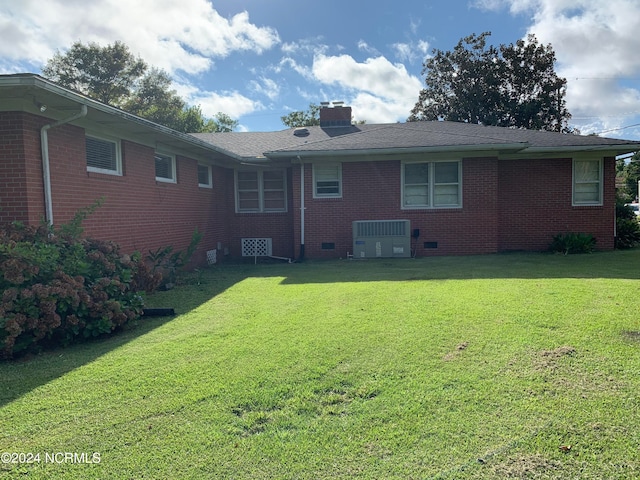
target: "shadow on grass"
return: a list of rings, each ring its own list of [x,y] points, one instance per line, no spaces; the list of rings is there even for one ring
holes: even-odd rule
[[[0,407],[13,401],[34,389],[89,363],[110,352],[119,348],[136,339],[173,320],[174,317],[142,317],[141,319],[116,332],[112,335],[63,348],[45,351],[36,355],[29,355],[12,360],[0,361]],[[176,315],[186,313],[213,298],[244,278],[242,272],[212,270],[185,276],[185,283],[170,291],[155,293],[147,297],[146,305],[152,307],[175,307]]]
[[[156,293],[148,297],[146,306],[174,308],[177,315],[185,314],[205,303],[234,285],[250,277],[283,277],[282,284],[342,283],[347,282],[452,280],[517,278],[521,279],[554,278],[581,278],[640,279],[640,249],[570,256],[544,254],[506,254],[460,257],[428,257],[413,259],[386,259],[311,261],[291,264],[276,263],[266,260],[253,263],[226,264],[190,274],[181,285],[170,291]],[[142,318],[134,325],[107,338],[12,361],[0,362],[0,406],[7,404],[28,392],[94,360],[138,338],[172,320],[172,317]],[[262,296],[268,292],[257,292]]]
[[[471,256],[406,258],[400,259],[366,259],[334,261],[329,263],[317,261],[303,263],[307,267],[285,278],[283,284],[383,281],[467,280],[478,279],[549,279],[574,278],[640,279],[640,248],[623,251],[601,252],[579,255],[562,255],[546,253],[509,253]]]

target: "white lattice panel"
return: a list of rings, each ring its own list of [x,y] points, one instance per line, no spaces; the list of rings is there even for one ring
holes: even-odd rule
[[[272,256],[272,238],[242,238],[242,256]]]
[[[208,264],[211,265],[217,263],[217,249],[212,249],[214,250],[207,251],[206,253]]]

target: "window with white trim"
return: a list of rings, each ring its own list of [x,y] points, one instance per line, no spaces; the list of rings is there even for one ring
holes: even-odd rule
[[[87,171],[116,175],[122,175],[122,168],[120,142],[114,140],[87,135],[85,138],[86,150]]]
[[[286,174],[284,170],[258,170],[248,171],[242,170],[236,172],[236,212],[251,212],[255,213],[264,212],[283,212],[287,210],[286,193]]]
[[[210,165],[198,164],[197,168],[198,180],[198,186],[205,188],[213,188],[212,179],[212,169]]]
[[[314,198],[328,198],[332,197],[337,198],[342,196],[341,163],[333,164],[313,164]]]
[[[602,205],[603,175],[603,163],[602,159],[573,159],[573,195],[572,202],[574,206],[589,205]]]
[[[402,208],[410,209],[415,208],[453,208],[462,206],[461,181],[461,161],[436,161],[438,162],[402,163]]]
[[[175,156],[156,152],[154,155],[155,165],[155,177],[157,181],[165,182],[176,183],[176,161]]]

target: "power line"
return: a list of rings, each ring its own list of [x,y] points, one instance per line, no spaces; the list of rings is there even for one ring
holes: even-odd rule
[[[609,132],[622,130],[634,127],[640,126],[640,123],[636,123],[638,124],[634,124],[622,127],[605,130],[598,132],[595,133],[595,135],[600,135],[600,134]]]

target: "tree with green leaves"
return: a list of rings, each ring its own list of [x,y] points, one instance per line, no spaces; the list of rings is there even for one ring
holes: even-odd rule
[[[320,125],[320,119],[319,114],[321,106],[311,103],[308,110],[304,111],[295,111],[285,116],[280,117],[283,124],[291,128],[296,128]]]
[[[554,71],[555,54],[551,45],[540,45],[534,35],[529,35],[526,40],[519,40],[513,45],[488,46],[487,42],[490,32],[485,32],[479,35],[473,34],[460,40],[452,51],[433,50],[433,56],[427,59],[423,65],[426,87],[420,91],[419,98],[407,121],[434,120],[444,120],[510,127],[553,131],[569,133],[568,121],[571,117],[565,105],[566,79],[559,77]]]
[[[638,182],[640,182],[640,152],[636,152],[631,158],[621,159],[617,160],[616,165],[616,175],[620,181],[622,187],[619,192],[625,204],[635,202],[638,198],[639,191],[638,186]]]
[[[128,112],[154,122],[185,133],[214,132],[232,131],[239,123],[224,113],[219,113],[212,119],[204,118],[200,106],[188,106],[171,86],[172,80],[168,73],[160,69],[150,67],[140,58],[133,55],[124,43],[117,41],[112,45],[102,47],[95,43],[84,44],[76,41],[65,54],[57,52],[46,64],[42,71],[43,75],[62,86],[66,87],[106,104],[120,108]]]

